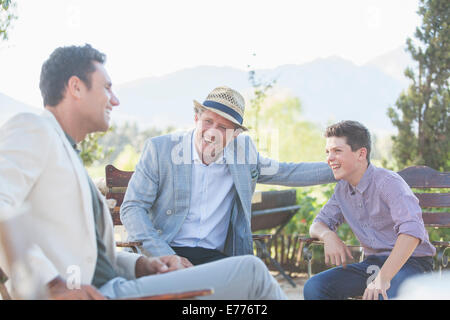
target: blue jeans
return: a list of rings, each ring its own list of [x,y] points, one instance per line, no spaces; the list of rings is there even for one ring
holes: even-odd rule
[[[367,286],[367,281],[371,276],[371,280],[375,278],[375,270],[382,267],[388,256],[377,256],[373,255],[368,257],[360,263],[348,264],[345,269],[339,266],[320,273],[312,277],[305,283],[304,290],[304,296],[305,300],[337,300],[346,299],[350,297],[362,296]],[[431,271],[433,263],[432,257],[410,257],[399,271],[390,282],[390,287],[387,291],[387,295],[389,299],[396,297],[400,284],[409,277]]]

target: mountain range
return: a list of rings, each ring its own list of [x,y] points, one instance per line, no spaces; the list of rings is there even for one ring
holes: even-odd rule
[[[276,68],[256,71],[256,78],[276,81],[275,90],[287,90],[290,95],[300,99],[305,120],[311,121],[323,126],[331,122],[347,119],[362,121],[371,131],[384,132],[393,132],[394,129],[386,114],[388,106],[393,106],[401,91],[407,88],[408,83],[403,75],[403,71],[412,61],[403,49],[399,48],[374,59],[361,66],[336,56],[318,59],[301,65],[284,65]],[[252,89],[248,79],[248,72],[230,67],[206,66],[199,66],[182,70],[158,77],[150,77],[115,86],[115,91],[122,104],[113,112],[113,121],[120,123],[127,121],[136,121],[141,129],[151,126],[163,128],[170,125],[180,128],[193,126],[193,98],[201,102],[214,87],[225,85],[242,92],[248,102]],[[39,112],[39,109],[33,108],[0,93],[0,123],[16,112],[25,111]]]

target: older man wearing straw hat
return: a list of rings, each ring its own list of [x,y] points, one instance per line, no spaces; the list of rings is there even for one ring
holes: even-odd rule
[[[194,100],[195,120],[195,129],[186,133],[161,136],[149,139],[146,143],[143,153],[129,184],[121,209],[121,219],[127,230],[130,240],[143,242],[144,252],[152,256],[177,255],[182,257],[185,264],[201,264],[231,256],[249,254],[253,253],[251,230],[251,200],[257,183],[291,186],[305,186],[335,182],[332,172],[326,163],[284,163],[262,157],[258,152],[249,136],[239,134],[247,130],[243,124],[245,101],[240,93],[228,87],[217,87],[209,94],[202,104]]]

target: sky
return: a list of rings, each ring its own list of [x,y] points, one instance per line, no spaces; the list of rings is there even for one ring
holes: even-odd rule
[[[421,20],[417,14],[418,0],[231,0],[224,1],[210,0],[119,0],[18,0],[16,11],[18,19],[14,21],[7,42],[0,42],[0,92],[32,106],[41,107],[42,101],[38,86],[41,65],[56,47],[68,45],[89,43],[107,55],[106,67],[115,85],[146,77],[157,76],[201,65],[230,66],[247,71],[250,64],[254,68],[271,68],[286,64],[300,64],[331,56],[338,56],[361,65],[380,55],[405,45],[406,37],[412,37]]]

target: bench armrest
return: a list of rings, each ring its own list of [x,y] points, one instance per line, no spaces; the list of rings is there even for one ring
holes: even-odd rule
[[[252,238],[254,241],[259,240],[267,240],[272,238],[272,234],[254,234],[253,233]]]
[[[135,247],[142,246],[142,242],[138,241],[134,242],[126,242],[116,241],[116,246],[119,247]]]

